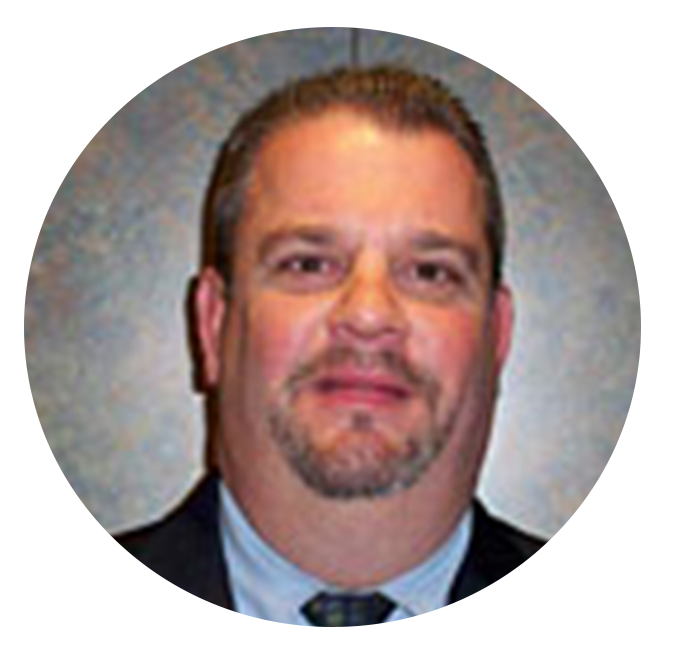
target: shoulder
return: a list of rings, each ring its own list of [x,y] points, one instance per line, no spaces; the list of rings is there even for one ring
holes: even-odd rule
[[[187,563],[202,563],[211,556],[201,554],[217,547],[217,520],[218,486],[215,476],[208,476],[176,507],[159,521],[134,531],[95,541],[42,553],[23,562],[23,601],[24,627],[66,626],[70,627],[117,626],[125,624],[111,608],[125,586],[138,585],[140,576],[146,579],[142,597],[153,599],[145,602],[151,605],[169,589],[179,587]]]
[[[641,627],[641,585],[629,578],[618,574],[606,567],[572,551],[493,519],[498,531],[520,552],[547,589],[556,597],[568,615],[573,626],[603,627]]]
[[[23,576],[23,605],[24,627],[55,626],[89,626],[94,625],[102,607],[119,576],[140,551],[153,531],[152,527],[109,538],[41,553],[24,561]]]

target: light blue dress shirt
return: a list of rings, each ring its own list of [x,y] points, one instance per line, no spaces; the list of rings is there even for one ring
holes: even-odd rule
[[[233,497],[222,482],[220,486],[221,506],[221,538],[228,566],[232,593],[237,611],[261,619],[299,625],[310,625],[299,609],[321,591],[337,591],[335,588],[304,572],[283,557],[267,544],[249,523]],[[429,612],[447,605],[449,591],[469,547],[472,525],[472,512],[471,507],[463,516],[452,536],[424,562],[410,571],[378,587],[379,592],[389,597],[397,606],[387,621],[396,621]]]

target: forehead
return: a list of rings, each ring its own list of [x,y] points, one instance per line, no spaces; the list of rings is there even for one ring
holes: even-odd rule
[[[450,225],[461,228],[465,222],[480,233],[483,204],[483,189],[471,159],[449,134],[436,129],[403,129],[386,126],[365,114],[346,109],[334,109],[317,116],[294,121],[273,132],[263,143],[254,161],[247,185],[246,227],[260,228],[280,225],[284,216],[316,222],[334,222],[368,218],[369,228],[376,227],[381,220],[391,229],[397,228],[397,222],[408,221]]]

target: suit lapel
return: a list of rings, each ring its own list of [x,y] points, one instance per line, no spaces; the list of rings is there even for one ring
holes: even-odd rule
[[[221,547],[218,526],[218,497],[217,478],[211,476],[203,482],[181,508],[160,525],[140,555],[122,577],[109,600],[107,624],[142,627],[238,627]]]
[[[122,576],[109,599],[106,617],[100,626],[165,627],[208,627],[231,628],[239,626],[237,619],[218,529],[218,478],[210,475],[179,509],[157,528],[140,554]],[[477,504],[475,529],[468,555],[449,600],[446,627],[502,627],[523,628],[566,627],[570,624],[563,609],[534,571],[501,524],[490,518],[481,505]]]
[[[501,524],[489,517],[481,505],[477,503],[475,529],[470,550],[449,602],[446,627],[484,627],[523,628],[564,627],[570,626],[568,618],[561,605],[548,589],[510,538]]]

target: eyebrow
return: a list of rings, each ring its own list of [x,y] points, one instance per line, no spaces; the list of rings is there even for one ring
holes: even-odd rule
[[[333,245],[337,239],[337,235],[334,231],[322,227],[308,226],[298,226],[290,228],[274,231],[269,234],[264,238],[259,246],[258,253],[259,260],[267,257],[280,246],[286,243],[299,242],[319,247]]]
[[[431,231],[425,231],[415,236],[411,242],[411,246],[414,250],[426,252],[437,251],[448,251],[460,254],[467,263],[470,269],[475,272],[478,272],[480,265],[480,255],[478,249],[471,245],[458,240],[439,232]]]
[[[333,230],[322,226],[308,225],[299,225],[292,227],[273,231],[266,236],[259,245],[258,254],[259,261],[268,257],[279,247],[288,243],[304,243],[312,246],[323,247],[335,245],[338,239],[338,234]],[[467,264],[471,272],[478,273],[481,264],[479,251],[473,246],[436,231],[428,230],[415,235],[409,243],[409,247],[415,251],[424,252],[451,252],[459,254]]]

